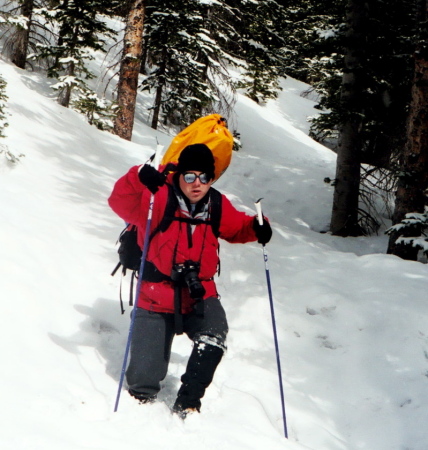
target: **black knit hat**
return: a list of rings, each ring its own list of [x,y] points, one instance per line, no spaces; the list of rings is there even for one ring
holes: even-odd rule
[[[178,161],[177,170],[180,174],[189,171],[197,171],[206,173],[210,179],[213,179],[215,175],[215,163],[213,155],[210,149],[204,144],[193,144],[184,148],[179,157]]]

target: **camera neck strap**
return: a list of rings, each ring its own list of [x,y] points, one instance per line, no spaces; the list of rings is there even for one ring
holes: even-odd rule
[[[175,334],[179,335],[183,334],[183,317],[181,312],[182,300],[181,294],[182,286],[180,282],[175,282],[174,285],[174,326]]]

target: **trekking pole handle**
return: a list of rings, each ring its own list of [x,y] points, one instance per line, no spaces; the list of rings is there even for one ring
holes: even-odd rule
[[[263,225],[263,216],[262,212],[261,203],[262,197],[255,202],[255,205],[257,213],[259,225]]]
[[[158,169],[160,163],[162,150],[163,150],[164,146],[160,144],[157,144],[153,162],[154,168]]]
[[[161,158],[161,153],[164,147],[164,146],[158,143],[156,147],[155,153],[151,155],[149,159],[146,163],[147,164],[153,167],[158,170]]]

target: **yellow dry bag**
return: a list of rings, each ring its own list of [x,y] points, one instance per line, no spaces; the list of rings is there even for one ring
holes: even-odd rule
[[[220,114],[212,114],[207,116],[200,118],[183,130],[173,139],[162,160],[161,165],[165,166],[169,163],[177,163],[182,150],[187,146],[193,144],[204,144],[208,146],[213,154],[215,162],[215,175],[214,182],[222,175],[229,165],[232,157],[233,141],[233,136],[227,128],[226,119],[222,118]]]

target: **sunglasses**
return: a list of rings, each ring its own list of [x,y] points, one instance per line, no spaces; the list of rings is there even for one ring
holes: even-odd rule
[[[202,184],[209,184],[207,183],[211,180],[210,179],[206,173],[202,173],[199,175],[196,174],[192,172],[187,172],[183,174],[184,181],[189,184],[195,182],[197,178],[199,179]]]

